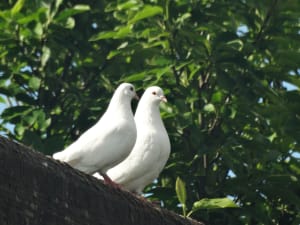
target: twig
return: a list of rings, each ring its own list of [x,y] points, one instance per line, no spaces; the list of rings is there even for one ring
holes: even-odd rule
[[[278,2],[278,0],[273,0],[270,6],[266,16],[260,29],[255,39],[254,44],[258,43],[262,38],[264,32],[273,14],[275,8]]]

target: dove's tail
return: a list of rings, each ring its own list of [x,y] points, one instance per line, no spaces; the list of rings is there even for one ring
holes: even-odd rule
[[[53,154],[53,158],[62,162],[66,162],[67,163],[73,167],[77,168],[77,164],[80,162],[80,158],[77,158],[73,155],[70,156],[69,151],[64,150]]]
[[[53,154],[53,158],[57,160],[64,161],[64,157],[65,159],[63,151],[59,152]]]

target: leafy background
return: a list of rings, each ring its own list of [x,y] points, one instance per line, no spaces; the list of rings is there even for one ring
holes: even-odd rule
[[[300,21],[300,2],[296,0],[267,0],[263,1],[245,0],[232,1],[226,0],[135,0],[123,1],[93,0],[89,1],[61,0],[17,0],[0,1],[0,99],[3,110],[1,117],[1,133],[47,154],[63,149],[94,123],[104,111],[115,87],[123,81],[132,82],[141,94],[146,87],[156,85],[163,87],[170,103],[162,106],[162,115],[172,143],[172,153],[165,169],[157,181],[146,188],[145,193],[152,199],[160,199],[163,206],[179,213],[187,214],[208,224],[300,224],[300,166],[299,162],[300,118]],[[226,208],[234,206],[232,199],[240,208]]]

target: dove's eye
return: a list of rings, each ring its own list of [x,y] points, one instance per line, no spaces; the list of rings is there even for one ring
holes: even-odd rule
[[[154,95],[158,94],[154,91],[151,93]]]
[[[130,87],[130,90],[133,91],[135,89],[132,87]]]

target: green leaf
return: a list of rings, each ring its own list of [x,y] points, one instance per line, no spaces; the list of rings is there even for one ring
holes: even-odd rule
[[[176,182],[175,190],[176,190],[177,197],[180,203],[184,205],[186,204],[186,189],[184,181],[179,178],[181,177],[177,177]]]
[[[140,20],[147,18],[152,17],[156,15],[161,14],[163,13],[163,9],[161,7],[157,6],[146,5],[140,12],[136,13],[134,17],[128,22],[130,23],[134,23]]]
[[[58,15],[55,19],[56,21],[60,21],[65,20],[70,17],[77,14],[85,12],[90,10],[90,6],[88,5],[83,5],[79,4],[81,5],[76,5],[72,8],[71,9],[67,9],[58,14]]]
[[[120,4],[117,5],[116,9],[120,11],[122,10],[131,9],[137,5],[138,1],[134,0],[130,0],[124,3]]]
[[[42,21],[42,18],[45,17],[48,9],[46,8],[42,8],[38,9],[36,12],[26,15],[25,15],[17,20],[18,23],[21,24],[26,24],[30,22],[35,20],[36,21]]]
[[[118,55],[122,53],[122,50],[112,50],[114,51],[110,51],[106,58],[109,59],[111,59]]]
[[[82,12],[90,10],[90,6],[89,5],[79,4],[77,5],[76,5],[72,8],[75,10],[79,12]]]
[[[41,39],[41,38],[43,34],[43,27],[41,23],[36,23],[36,26],[34,28],[34,30],[33,30],[36,35],[37,38]]]
[[[42,51],[41,66],[44,67],[45,67],[47,62],[48,62],[49,58],[50,58],[51,52],[50,48],[46,46],[43,46]]]
[[[37,116],[33,113],[29,113],[31,114],[23,115],[25,116],[21,119],[26,122],[25,124],[29,126],[31,126],[36,122],[37,118]]]
[[[0,103],[6,103],[6,101],[4,97],[5,96],[1,96],[0,94]]]
[[[70,17],[64,22],[66,23],[63,23],[63,27],[67,28],[68,29],[73,29],[75,26],[75,22],[74,18]]]
[[[32,111],[32,108],[29,106],[13,106],[15,107],[10,107],[5,109],[1,115],[2,118],[6,121],[11,121],[9,122],[15,121],[16,124],[18,120],[19,122],[20,117],[25,115]]]
[[[21,124],[17,124],[14,129],[16,134],[19,136],[23,136],[24,133],[26,129],[26,127],[25,127]]]
[[[215,92],[212,96],[212,102],[216,103],[220,103],[222,101],[223,95],[221,91],[219,91]]]
[[[139,73],[127,76],[123,81],[125,82],[129,82],[140,81],[144,79],[146,75],[146,72],[143,72]]]
[[[238,208],[238,207],[234,201],[226,197],[224,198],[214,198],[210,199],[206,198],[199,200],[201,201],[194,202],[192,211],[194,212],[201,209],[208,209],[225,208]]]
[[[21,12],[19,11],[23,8],[25,1],[26,0],[18,0],[15,4],[11,10],[11,13],[13,16],[19,12]]]
[[[205,109],[203,110],[210,113],[211,112],[215,112],[215,110],[216,110],[214,105],[210,103],[208,104],[206,104],[203,109]]]
[[[187,198],[186,189],[184,181],[179,178],[181,177],[177,177],[175,187],[177,197],[182,206],[182,208],[183,216],[186,217],[187,210],[186,203]]]
[[[59,10],[58,9],[63,2],[63,0],[56,0],[55,3],[55,10]]]
[[[107,31],[101,32],[97,34],[92,36],[89,40],[90,41],[95,41],[105,39],[120,39],[125,37],[129,34],[131,33],[132,27],[130,24],[129,26],[121,27],[120,27],[115,31]]]
[[[30,88],[32,88],[34,90],[38,90],[40,86],[41,82],[41,79],[37,77],[31,77],[28,84]]]

